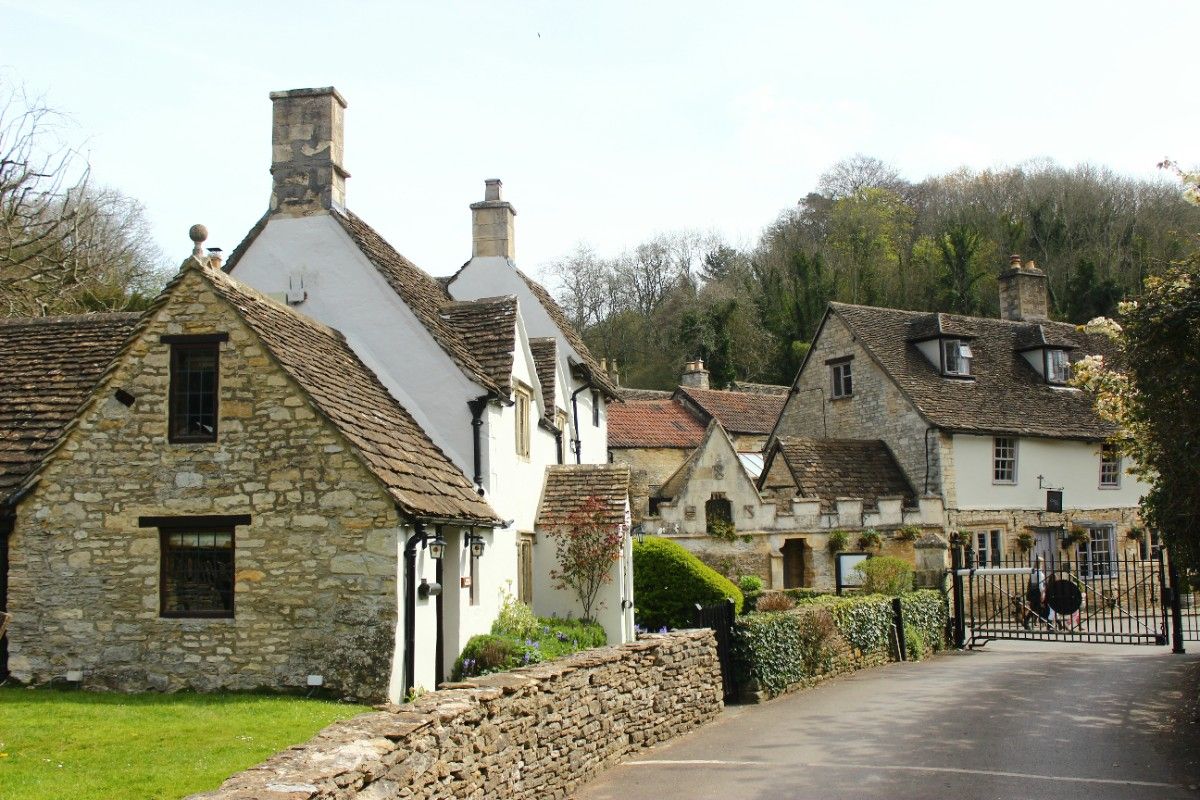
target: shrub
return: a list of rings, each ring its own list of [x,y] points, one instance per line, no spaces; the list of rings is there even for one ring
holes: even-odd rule
[[[919,661],[924,655],[926,647],[924,636],[921,629],[906,621],[904,625],[906,652],[907,659],[913,661]]]
[[[580,620],[566,620],[534,617],[534,629],[526,636],[496,633],[500,619],[493,624],[493,634],[476,635],[470,639],[457,659],[452,670],[452,680],[458,680],[507,670],[563,656],[577,651],[606,645],[606,634],[599,624]]]
[[[882,594],[892,596],[897,596],[913,589],[913,570],[911,565],[902,559],[888,556],[878,556],[864,560],[854,568],[863,576],[862,593],[867,594]]]
[[[920,529],[912,525],[908,525],[896,530],[892,536],[895,540],[903,542],[914,542],[920,535]]]
[[[734,642],[736,661],[740,667],[742,681],[753,680],[772,694],[780,693],[792,684],[833,671],[838,661],[849,655],[849,646],[838,630],[832,614],[827,608],[810,606],[789,612],[749,614],[740,619],[735,629]]]
[[[634,588],[639,625],[654,630],[664,626],[670,628],[685,628],[693,625],[695,605],[708,606],[729,598],[734,601],[737,613],[741,613],[744,601],[742,593],[733,583],[702,562],[694,555],[675,542],[659,537],[647,537],[644,541],[633,545],[634,576]]]
[[[744,595],[762,592],[764,584],[760,577],[752,575],[744,575],[739,578],[738,585]]]
[[[857,543],[860,550],[880,549],[882,546],[882,536],[876,529],[866,529],[859,537]]]
[[[847,532],[839,530],[835,530],[828,535],[827,546],[830,552],[835,553],[846,549],[849,542],[849,536]]]
[[[821,597],[832,596],[832,592],[818,590],[810,588],[797,587],[781,590],[787,595],[798,601]]]
[[[452,680],[492,673],[515,666],[513,662],[518,648],[515,642],[507,637],[490,634],[482,634],[471,637],[466,644],[455,663],[452,672]]]
[[[539,620],[528,605],[517,599],[509,592],[505,590],[502,594],[502,604],[497,618],[492,624],[491,633],[497,635],[506,635],[522,639],[534,636],[539,628]]]
[[[901,595],[902,612],[906,625],[915,628],[922,635],[922,644],[927,646],[934,652],[940,651],[946,645],[946,635],[949,618],[948,600],[944,594],[935,590],[919,590]]]
[[[786,611],[794,608],[796,604],[794,599],[784,592],[767,592],[758,597],[756,604],[756,610],[762,612]]]

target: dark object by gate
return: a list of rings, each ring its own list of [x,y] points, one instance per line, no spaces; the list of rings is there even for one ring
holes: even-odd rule
[[[971,547],[953,551],[954,631],[957,646],[973,647],[997,639],[1041,640],[1095,643],[1168,645],[1168,614],[1171,606],[1162,550],[1156,549],[1150,558],[1131,557],[1124,553],[1079,559],[1052,557],[1038,567],[1030,555],[1015,556],[983,565],[977,564]]]
[[[696,628],[709,628],[714,631],[722,678],[723,699],[726,704],[736,701],[736,689],[733,660],[732,640],[735,617],[735,605],[733,600],[728,600],[704,608],[696,603],[695,624]]]

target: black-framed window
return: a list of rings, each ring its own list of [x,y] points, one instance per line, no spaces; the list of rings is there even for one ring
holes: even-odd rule
[[[160,528],[161,556],[160,585],[160,615],[164,617],[221,617],[230,618],[234,616],[234,579],[235,541],[233,525],[223,526],[203,526],[195,528]]]
[[[171,339],[168,439],[172,442],[211,442],[217,440],[218,420],[219,365],[220,337],[180,337]]]
[[[832,398],[850,397],[853,389],[852,370],[852,364],[850,360],[832,363],[831,368]]]
[[[1002,566],[1003,554],[1003,531],[999,529],[975,531],[975,544],[976,562],[979,567]]]

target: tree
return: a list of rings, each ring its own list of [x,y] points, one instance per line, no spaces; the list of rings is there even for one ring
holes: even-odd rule
[[[941,310],[967,315],[977,315],[981,305],[976,285],[987,273],[981,262],[983,256],[990,255],[992,251],[988,243],[981,234],[968,225],[959,224],[952,227],[935,240],[942,267],[939,275]]]
[[[570,515],[564,526],[549,530],[554,540],[559,568],[551,570],[550,576],[555,582],[556,589],[573,591],[583,608],[583,615],[586,620],[594,620],[593,614],[600,588],[612,581],[612,565],[620,559],[625,534],[622,526],[613,525],[608,519],[610,510],[603,499],[595,495],[588,495],[582,502],[579,508]]]
[[[90,185],[90,170],[77,151],[60,137],[64,116],[18,89],[0,82],[0,315],[38,315],[98,310],[116,310],[144,306],[162,279],[163,258],[151,241],[141,204],[112,189],[98,189]]]
[[[1074,381],[1093,393],[1099,415],[1122,427],[1118,444],[1133,461],[1135,472],[1152,486],[1141,504],[1145,521],[1161,533],[1174,563],[1200,569],[1200,412],[1200,272],[1200,254],[1158,276],[1148,277],[1140,297],[1119,307],[1120,326],[1102,319],[1089,323],[1089,328],[1107,331],[1120,345],[1123,370],[1093,355],[1076,365]]]

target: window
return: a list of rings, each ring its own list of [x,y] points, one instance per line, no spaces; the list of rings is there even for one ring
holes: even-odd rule
[[[970,346],[960,340],[942,340],[943,372],[948,375],[957,375],[966,376],[970,375],[970,361],[973,356]]]
[[[601,399],[599,392],[594,390],[591,392],[592,404],[592,422],[594,427],[599,427],[600,423]]]
[[[1120,484],[1122,457],[1116,445],[1105,443],[1101,447],[1099,482],[1100,488],[1118,488]]]
[[[223,340],[222,335],[214,336],[199,336],[163,337],[171,346],[169,402],[169,442],[211,442],[217,440],[219,357],[219,342]]]
[[[160,615],[164,617],[233,617],[234,557],[234,531],[232,526],[205,526],[194,529],[160,529],[161,548]]]
[[[1088,532],[1088,539],[1078,546],[1079,574],[1085,578],[1105,577],[1112,573],[1112,555],[1115,549],[1114,544],[1114,530],[1112,526],[1105,525],[1085,528]]]
[[[975,542],[976,564],[981,567],[990,566],[1002,566],[1003,554],[1003,534],[1001,529],[988,530],[975,532]]]
[[[1046,352],[1046,374],[1047,382],[1054,384],[1066,384],[1070,381],[1071,367],[1067,352],[1063,350],[1051,349]]]
[[[852,379],[851,366],[852,362],[848,360],[840,362],[831,365],[832,388],[832,398],[839,398],[851,396],[853,386]]]
[[[516,450],[517,455],[522,458],[530,458],[530,440],[531,436],[530,421],[532,395],[530,389],[522,385],[518,385],[514,392],[516,416],[515,424]]]
[[[518,533],[518,565],[517,588],[518,599],[528,605],[533,605],[533,548],[535,540],[535,535],[531,533]]]
[[[1016,469],[1017,440],[1011,437],[994,437],[993,467],[993,482],[1016,484]]]

